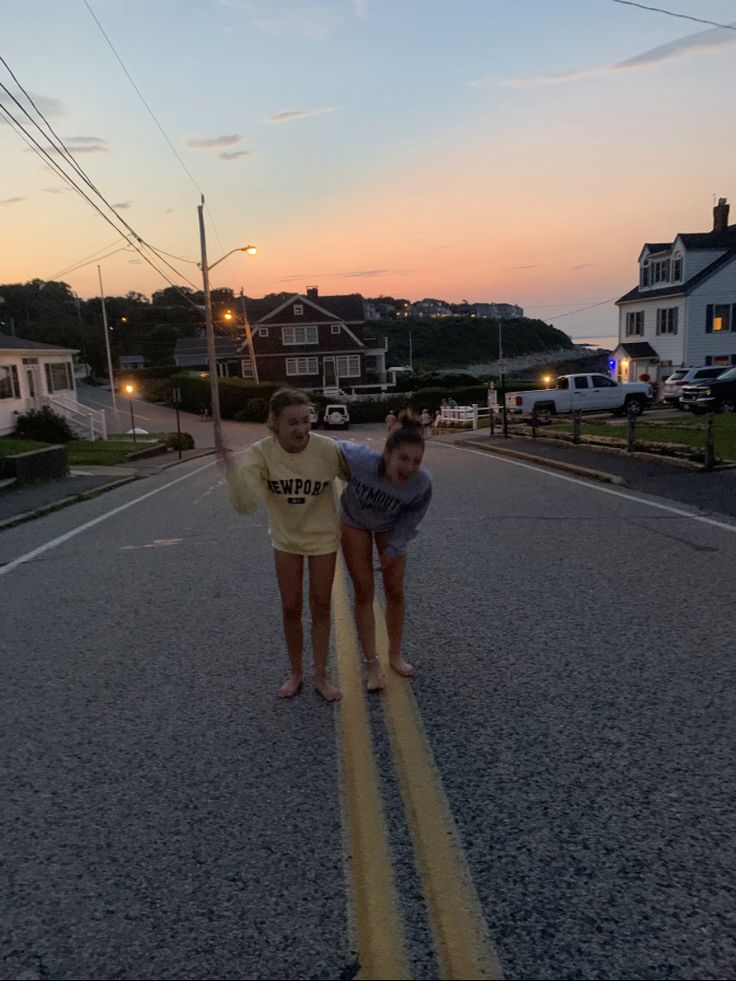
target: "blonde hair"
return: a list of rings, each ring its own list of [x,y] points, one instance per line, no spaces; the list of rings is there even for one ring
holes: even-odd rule
[[[292,406],[311,406],[311,401],[305,392],[299,389],[283,388],[276,391],[271,397],[269,401],[269,409],[266,426],[273,432],[277,431],[279,418],[285,409]]]

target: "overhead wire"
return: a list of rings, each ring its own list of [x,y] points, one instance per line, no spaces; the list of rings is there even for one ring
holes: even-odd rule
[[[14,116],[7,105],[0,104],[0,110],[6,118],[15,132],[23,138],[27,145],[73,189],[88,201],[95,209],[124,239],[130,243],[147,263],[174,288],[178,289],[175,283],[152,262],[139,245],[149,250],[179,277],[185,280],[196,290],[197,286],[166,260],[161,257],[156,249],[143,239],[106,199],[85,173],[31,97],[17,78],[5,59],[0,56],[0,62],[4,65],[18,87],[28,100],[46,127],[48,132],[39,124],[5,84],[0,81],[0,87],[19,108],[44,139],[49,141],[51,150],[59,154],[63,162],[70,164],[74,171],[97,196],[129,233],[125,235],[75,181],[63,167],[59,161],[53,159],[48,151],[24,128],[23,123]]]
[[[103,27],[87,0],[83,0],[88,10],[130,83],[180,164],[192,183],[204,200],[204,193],[179,154],[160,121],[147,101],[132,76],[108,34]],[[205,208],[212,228],[222,250],[226,251],[209,207],[205,203]],[[228,258],[224,263],[230,272],[231,278],[235,280],[235,274]],[[179,260],[190,262],[195,260]],[[168,254],[159,249],[164,255]]]
[[[632,0],[612,0],[612,2],[630,6],[650,11],[657,12],[673,17],[687,20],[729,30],[736,30],[736,25],[732,24],[726,24],[681,13],[658,7],[646,5]]]
[[[55,281],[58,277],[67,275],[93,263],[99,262],[122,251],[126,251],[132,248],[129,243],[124,246],[104,254],[96,256],[92,258],[88,258],[58,272],[48,278]]]

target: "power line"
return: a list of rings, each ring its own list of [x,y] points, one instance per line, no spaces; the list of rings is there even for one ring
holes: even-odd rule
[[[84,0],[86,6],[125,74],[166,141],[192,183],[201,195],[203,193],[189,170],[186,166],[175,147],[130,74],[128,70],[114,46],[88,2]]]
[[[45,139],[51,144],[50,148],[60,154],[64,162],[71,164],[74,170],[127,230],[129,234],[125,235],[63,168],[60,162],[53,160],[49,153],[25,128],[6,106],[0,105],[0,111],[9,121],[11,126],[33,151],[79,194],[86,199],[111,226],[130,243],[147,263],[174,288],[179,289],[150,259],[136,243],[148,249],[160,258],[155,248],[145,242],[105,198],[88,177],[82,168],[71,156],[70,152],[13,72],[5,59],[0,56],[0,60],[47,128],[47,133],[6,86],[0,81],[0,88],[10,97],[41,135]],[[184,279],[196,290],[197,287],[165,259],[164,264],[170,268],[176,275]]]
[[[78,270],[88,265],[102,260],[120,252],[125,251],[131,248],[129,243],[108,253],[83,260],[52,275],[49,279],[55,280],[59,277],[67,275]]]
[[[591,309],[605,305],[606,305],[615,301],[616,297],[593,304],[557,315],[553,315],[551,319],[561,319],[568,316]]]
[[[165,130],[135,82],[109,36],[105,31],[87,0],[83,0],[86,6],[133,88],[153,120],[180,164],[200,195],[204,200],[204,193],[182,159]],[[205,205],[206,211],[216,237],[223,251],[226,251],[211,213],[209,207]],[[235,272],[227,259],[226,265],[230,272],[231,278],[235,280]],[[194,260],[181,259],[180,261],[195,262]],[[158,250],[163,255],[169,254]]]
[[[716,27],[725,29],[736,30],[736,25],[730,24],[726,24],[671,11],[666,9],[647,5],[629,0],[612,0],[612,2],[639,8],[650,11],[657,12],[673,17],[683,19]]]

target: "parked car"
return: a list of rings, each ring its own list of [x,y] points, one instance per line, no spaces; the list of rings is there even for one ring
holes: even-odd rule
[[[620,414],[639,415],[652,401],[651,384],[644,382],[619,383],[602,373],[564,375],[558,378],[554,389],[543,389],[509,393],[506,397],[507,410],[512,413],[530,415],[533,411],[541,422],[557,414],[573,412],[579,410],[583,412],[610,411]]]
[[[728,369],[722,366],[703,366],[701,367],[682,368],[676,370],[665,380],[663,390],[663,402],[678,408],[684,408],[680,403],[680,398],[685,385],[709,381]]]
[[[347,406],[343,404],[330,404],[325,407],[323,418],[323,424],[326,429],[333,428],[340,428],[346,430],[349,428],[350,418]]]
[[[709,412],[736,412],[736,366],[729,369],[722,369],[722,373],[706,385],[693,385],[684,387],[681,399],[682,406],[696,414],[703,414]]]

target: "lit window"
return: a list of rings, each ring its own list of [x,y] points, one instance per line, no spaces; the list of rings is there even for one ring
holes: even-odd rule
[[[719,304],[714,305],[713,318],[713,331],[730,331],[731,310],[730,305],[726,304]]]

